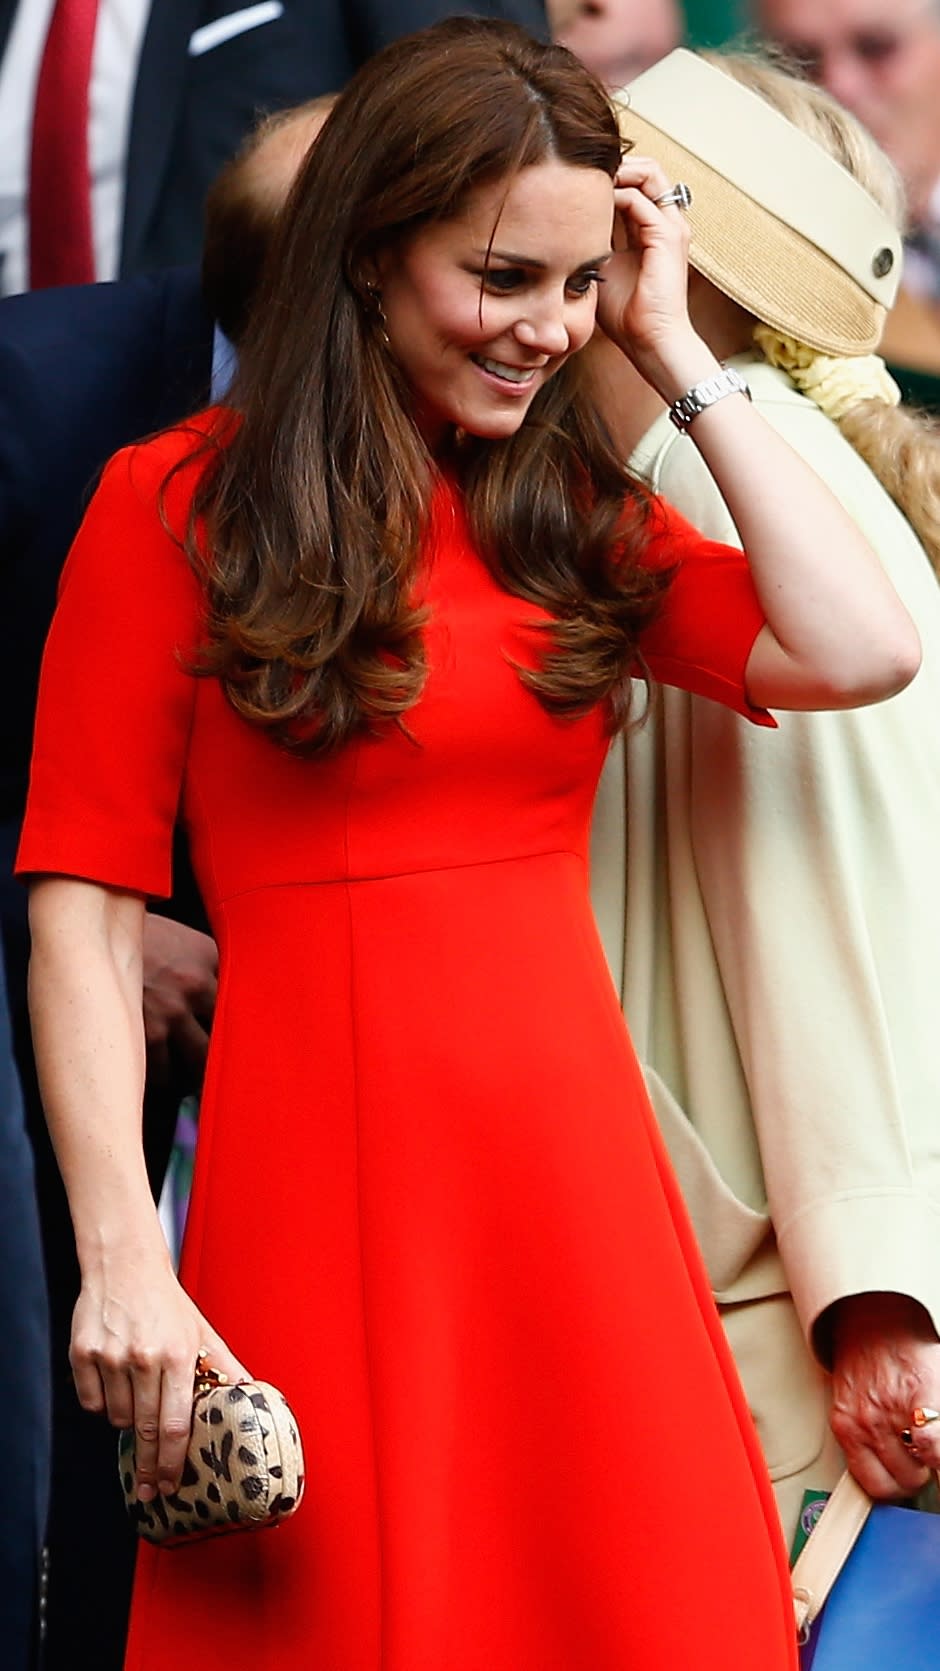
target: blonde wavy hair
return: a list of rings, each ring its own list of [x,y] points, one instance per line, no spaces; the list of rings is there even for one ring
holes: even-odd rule
[[[905,225],[906,213],[903,189],[896,170],[865,128],[825,91],[775,62],[772,56],[758,52],[736,50],[725,52],[702,52],[703,59],[755,93],[830,154],[863,187],[900,229]],[[940,574],[940,428],[934,420],[912,409],[876,398],[863,398],[831,415],[847,440],[862,457],[902,511],[923,544],[936,571]],[[813,350],[794,343],[792,355],[776,357],[773,336],[761,321],[755,321],[755,348],[790,372],[806,358],[818,359]],[[813,387],[803,387],[812,399]]]

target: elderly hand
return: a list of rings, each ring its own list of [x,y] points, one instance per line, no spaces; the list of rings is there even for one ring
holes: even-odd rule
[[[831,1426],[855,1478],[873,1498],[886,1499],[912,1496],[926,1483],[929,1469],[940,1469],[940,1420],[919,1428],[911,1424],[915,1407],[940,1409],[940,1341],[927,1312],[917,1301],[896,1293],[865,1293],[839,1301],[828,1313],[832,1331],[833,1358]],[[918,1455],[913,1457],[899,1436],[910,1428]]]
[[[149,912],[145,914],[143,934],[143,1006],[149,1075],[163,1081],[169,1080],[171,1057],[177,1051],[192,1075],[192,1091],[200,1087],[208,1046],[208,1033],[216,998],[219,954],[211,937],[173,920]]]

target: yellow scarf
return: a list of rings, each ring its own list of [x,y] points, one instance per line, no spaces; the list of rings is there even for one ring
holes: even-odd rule
[[[883,359],[875,355],[834,358],[819,352],[763,324],[756,324],[753,334],[754,341],[770,364],[786,371],[798,389],[815,403],[829,417],[836,423],[862,401],[873,400],[896,406],[901,400],[900,390],[886,368]]]

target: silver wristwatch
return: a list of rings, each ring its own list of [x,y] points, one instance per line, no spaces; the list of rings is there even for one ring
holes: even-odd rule
[[[750,400],[751,394],[748,384],[738,371],[731,367],[726,367],[695,385],[669,407],[669,416],[680,432],[685,432],[696,416],[728,395],[741,392]]]

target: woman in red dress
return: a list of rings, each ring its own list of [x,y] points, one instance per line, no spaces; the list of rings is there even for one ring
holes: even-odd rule
[[[45,665],[21,869],[32,877],[34,1027],[48,1113],[72,1205],[83,1275],[71,1353],[81,1403],[136,1431],[141,1496],[175,1489],[188,1437],[193,1365],[204,1342],[220,1370],[274,1380],[299,1414],[308,1487],[301,1510],[275,1534],[223,1537],[169,1553],[142,1547],[126,1666],[154,1671],[176,1653],[193,1665],[284,1671],[776,1671],[795,1666],[791,1603],[772,1497],[686,1219],[661,1148],[589,911],[585,852],[593,793],[612,729],[626,721],[631,677],[639,672],[697,690],[770,725],[767,707],[845,705],[886,696],[914,675],[917,635],[853,522],[732,386],[687,321],[682,197],[647,159],[621,159],[617,125],[601,90],[568,54],[503,25],[446,23],[388,49],[358,74],[308,157],[286,215],[230,406],[118,456],[109,466],[68,563]],[[220,949],[221,974],[181,1279],[171,1270],[141,1160],[140,936],[146,897],[166,893],[175,817],[184,819]],[[628,479],[583,396],[576,357],[596,318],[666,401],[699,391],[679,410],[737,516],[749,557],[709,543]]]

